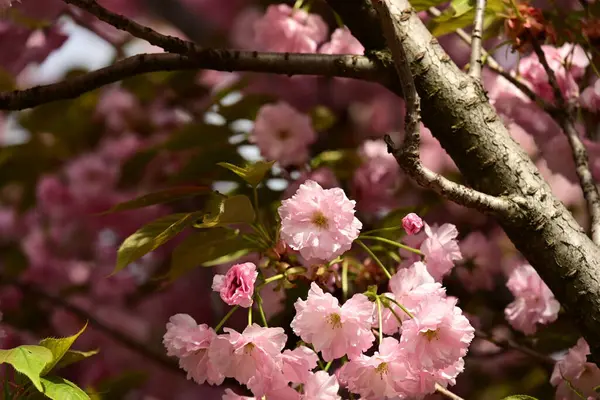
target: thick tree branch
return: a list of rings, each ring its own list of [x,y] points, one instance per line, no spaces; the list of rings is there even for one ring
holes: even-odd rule
[[[485,194],[451,181],[441,175],[426,168],[421,162],[419,153],[420,145],[420,101],[409,64],[402,43],[407,38],[402,23],[408,21],[407,14],[410,18],[411,9],[400,11],[390,0],[374,1],[375,8],[380,15],[384,35],[392,54],[404,96],[406,107],[405,138],[401,148],[396,148],[389,135],[386,135],[385,139],[389,152],[392,153],[403,170],[420,185],[434,191],[443,197],[464,206],[474,208],[487,213],[509,213],[515,206],[507,200]]]
[[[600,362],[600,248],[593,243],[563,204],[555,197],[535,166],[519,145],[511,138],[507,129],[489,102],[481,85],[465,74],[455,65],[415,14],[411,12],[405,26],[406,35],[403,44],[421,100],[422,116],[424,122],[452,158],[472,188],[491,195],[521,198],[520,209],[507,216],[497,216],[497,220],[515,245],[538,272],[564,307],[574,317],[581,332],[590,345],[594,362]],[[343,20],[360,41],[362,36],[373,38],[380,29],[366,16],[362,19]],[[343,18],[344,8],[354,8],[367,0],[327,0]],[[394,0],[400,10],[410,9],[409,0]],[[371,29],[370,37],[364,33]]]
[[[554,72],[549,65],[542,48],[535,38],[531,38],[533,48],[548,77],[548,80],[553,90],[554,95],[558,108],[551,113],[563,129],[567,137],[572,151],[577,173],[587,205],[588,211],[590,218],[590,229],[593,242],[600,246],[600,194],[591,172],[589,165],[589,160],[587,151],[575,127],[573,117],[574,112],[572,108],[568,103],[561,90]]]
[[[482,57],[482,41],[484,17],[486,5],[486,0],[476,0],[474,23],[472,34],[471,54],[470,59],[469,74],[473,77],[479,79],[481,78]]]
[[[107,84],[119,81],[128,77],[150,72],[198,69],[210,69],[224,71],[240,71],[263,72],[290,75],[314,75],[347,77],[366,80],[385,84],[390,78],[390,71],[381,64],[366,57],[353,55],[296,54],[290,53],[263,53],[242,51],[203,49],[191,57],[175,54],[143,54],[127,58],[107,67],[53,84],[35,87],[24,90],[8,92],[0,92],[0,110],[19,110],[58,100],[71,99]]]

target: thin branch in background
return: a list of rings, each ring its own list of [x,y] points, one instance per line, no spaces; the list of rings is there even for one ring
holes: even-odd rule
[[[435,386],[436,391],[440,394],[452,400],[464,400],[463,398],[451,392],[451,391],[436,383]]]
[[[403,32],[402,23],[408,20],[405,16],[413,11],[396,11],[392,12],[390,8],[397,8],[389,2],[394,0],[385,0],[374,2],[382,20],[383,31],[391,51],[402,88],[406,105],[405,138],[401,148],[396,148],[390,137],[386,135],[385,140],[389,150],[395,157],[399,164],[407,174],[423,187],[433,190],[440,195],[461,205],[477,209],[483,212],[492,213],[505,213],[513,209],[513,205],[508,200],[486,194],[456,183],[428,169],[421,163],[419,154],[420,140],[420,100],[416,90],[411,70],[402,44],[403,36],[407,34]],[[394,19],[393,14],[399,15]]]
[[[591,172],[587,150],[580,137],[575,127],[574,118],[574,111],[573,107],[569,105],[561,90],[554,72],[549,65],[541,46],[535,38],[531,37],[531,42],[534,50],[548,77],[548,80],[552,88],[556,102],[558,106],[551,114],[555,119],[560,124],[566,135],[571,149],[577,172],[587,206],[590,219],[590,228],[592,241],[597,245],[600,245],[600,194]]]
[[[474,25],[472,33],[471,54],[470,58],[469,75],[477,79],[481,79],[482,57],[482,42],[484,18],[486,5],[486,0],[476,0],[476,4],[474,21]]]
[[[176,37],[162,34],[146,26],[141,25],[121,15],[112,12],[103,7],[94,0],[63,0],[65,3],[74,5],[86,11],[95,16],[99,19],[113,26],[118,29],[125,31],[136,37],[146,40],[151,44],[160,47],[169,52],[184,54],[200,51],[200,47],[189,41],[183,40]]]
[[[555,364],[555,360],[548,356],[537,352],[534,350],[527,347],[521,345],[510,339],[501,339],[497,338],[490,334],[486,332],[475,329],[475,337],[480,339],[485,340],[497,346],[506,350],[515,350],[520,352],[530,357],[539,361],[545,365],[552,368]]]
[[[31,296],[40,300],[45,301],[56,307],[61,308],[73,314],[77,317],[83,320],[87,320],[89,324],[112,339],[131,350],[164,367],[179,374],[182,373],[176,362],[163,354],[153,352],[147,344],[141,343],[119,331],[106,325],[84,310],[76,306],[71,304],[57,296],[42,291],[30,285],[3,277],[0,277],[2,284],[17,286],[26,296]]]
[[[209,69],[223,71],[237,71],[260,72],[288,75],[315,75],[347,77],[386,84],[390,77],[390,71],[381,64],[364,56],[346,55],[279,53],[267,53],[214,49],[202,49],[192,57],[183,55],[166,53],[152,54],[141,54],[124,59],[104,68],[65,80],[57,83],[9,92],[0,92],[0,110],[21,110],[54,101],[75,98],[85,93],[111,83],[117,82],[126,78],[150,72],[198,69]]]

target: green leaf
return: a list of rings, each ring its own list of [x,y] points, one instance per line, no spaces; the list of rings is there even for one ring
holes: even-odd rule
[[[89,395],[75,384],[63,378],[54,376],[47,377],[41,378],[41,382],[43,387],[42,393],[48,398],[55,400],[90,400]]]
[[[436,37],[445,35],[453,32],[460,28],[464,28],[473,24],[474,16],[474,2],[471,0],[453,0],[450,7],[443,12],[440,16],[432,20],[430,27],[431,33]],[[502,0],[489,0],[486,4],[486,8],[484,16],[484,30],[491,26],[497,19],[502,18],[498,15],[505,9],[505,5]]]
[[[199,266],[210,266],[205,264],[207,264],[231,255],[237,255],[241,250],[248,251],[250,244],[242,238],[238,231],[233,231],[222,228],[211,229],[195,232],[188,236],[177,246],[173,252],[170,270],[168,276],[172,281]],[[234,258],[232,256],[229,261]]]
[[[162,204],[181,199],[207,193],[211,191],[211,189],[205,186],[184,186],[180,187],[176,187],[160,191],[147,194],[132,200],[118,204],[101,214],[112,213],[122,211],[136,209],[158,204]]]
[[[317,132],[324,132],[330,128],[336,123],[337,119],[335,114],[328,108],[324,106],[318,106],[309,111],[312,119],[312,124],[314,128]]]
[[[258,185],[264,178],[267,173],[271,168],[276,161],[264,162],[266,161],[258,161],[258,162],[241,167],[225,162],[221,162],[216,165],[218,165],[229,170],[233,172],[245,180],[249,184],[254,187],[257,187]]]
[[[46,375],[59,362],[71,347],[75,341],[85,330],[87,326],[87,322],[86,324],[80,331],[73,335],[68,337],[62,338],[47,338],[42,340],[39,344],[44,347],[48,349],[52,352],[53,358],[51,362],[47,364],[43,371],[41,375]]]
[[[58,369],[66,367],[70,365],[84,360],[99,353],[99,349],[94,350],[85,352],[74,350],[68,350],[61,359],[55,367],[55,369]]]
[[[137,260],[165,243],[174,237],[187,227],[193,224],[200,214],[198,213],[179,213],[166,216],[158,219],[144,226],[126,239],[121,245],[118,251],[117,258],[117,263],[114,272],[118,272],[131,263]]]
[[[538,400],[537,398],[525,395],[512,395],[501,399],[504,400]]]
[[[40,381],[40,376],[46,365],[52,362],[53,356],[51,351],[45,347],[33,345],[24,345],[12,349],[0,350],[0,364],[7,363],[13,366],[14,369],[28,377],[39,391],[44,390]]]
[[[230,197],[224,197],[220,195],[214,197],[209,204],[207,213],[203,218],[202,222],[193,225],[197,228],[210,228],[234,224],[247,223],[252,223],[255,218],[254,210],[250,199],[244,195],[238,195]]]

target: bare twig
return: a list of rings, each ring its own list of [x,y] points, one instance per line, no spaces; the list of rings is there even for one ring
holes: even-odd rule
[[[0,92],[0,110],[19,110],[58,100],[71,99],[102,86],[133,76],[149,72],[200,69],[210,69],[224,71],[240,71],[263,72],[288,75],[315,75],[347,77],[377,82],[385,84],[389,76],[389,71],[381,64],[363,56],[347,55],[306,54],[284,53],[266,53],[226,50],[202,49],[192,57],[176,54],[165,53],[159,54],[143,54],[127,58],[107,67],[53,84],[35,87],[24,90],[8,92]]]
[[[4,284],[13,285],[19,288],[25,295],[34,297],[47,302],[53,306],[61,308],[73,314],[79,318],[86,320],[99,331],[105,334],[117,342],[131,350],[168,369],[178,373],[182,373],[176,362],[161,353],[154,353],[147,344],[141,343],[119,331],[106,325],[84,310],[58,297],[40,290],[31,285],[17,281],[0,277],[0,281]]]
[[[567,137],[572,151],[577,173],[587,205],[589,216],[590,214],[590,228],[592,241],[597,245],[600,245],[600,195],[589,166],[589,160],[586,148],[581,139],[575,127],[574,120],[574,111],[563,95],[554,72],[549,65],[542,48],[536,39],[532,37],[531,42],[534,50],[548,77],[548,80],[552,88],[557,107],[550,113],[554,118],[562,127]]]
[[[374,1],[376,8],[380,14],[384,33],[392,54],[403,92],[406,106],[405,137],[402,148],[396,148],[389,135],[385,137],[389,152],[393,154],[404,171],[422,186],[433,190],[442,196],[464,206],[475,208],[481,211],[491,213],[506,212],[513,209],[512,203],[507,200],[482,193],[451,181],[440,175],[428,169],[421,163],[419,155],[420,137],[420,101],[409,64],[402,45],[403,38],[406,34],[403,30],[402,25],[403,21],[407,21],[414,11],[410,9],[401,11],[396,8],[392,0]]]
[[[451,391],[436,383],[435,388],[437,392],[446,397],[452,400],[464,400],[463,398],[451,392]]]
[[[555,362],[552,358],[546,355],[537,352],[527,347],[521,345],[510,339],[499,339],[486,332],[475,329],[475,335],[476,337],[487,341],[501,348],[508,350],[515,350],[520,352],[532,358],[533,358],[550,367],[554,366]]]
[[[474,23],[472,34],[471,52],[469,74],[476,79],[481,79],[482,55],[482,41],[484,17],[486,5],[486,0],[477,0],[476,3]]]

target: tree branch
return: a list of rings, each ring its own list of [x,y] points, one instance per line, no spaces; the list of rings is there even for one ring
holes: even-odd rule
[[[161,54],[142,54],[124,59],[104,68],[56,83],[18,91],[0,92],[0,110],[21,110],[54,101],[75,98],[86,92],[129,77],[150,72],[198,69],[210,69],[224,71],[239,71],[262,72],[290,75],[314,75],[348,77],[386,84],[390,77],[390,71],[380,63],[363,56],[351,55],[302,54],[292,53],[266,53],[226,50],[202,49],[192,57],[176,54],[165,53]]]
[[[385,135],[385,141],[388,146],[388,151],[392,153],[403,170],[420,185],[434,191],[443,197],[464,206],[474,208],[487,213],[509,213],[515,206],[507,200],[485,194],[451,181],[441,175],[426,168],[420,160],[419,150],[420,146],[420,99],[417,92],[411,70],[402,43],[406,37],[406,33],[403,27],[403,22],[407,22],[414,10],[408,9],[401,11],[394,5],[393,0],[374,1],[375,8],[379,12],[384,35],[392,54],[404,96],[406,107],[405,132],[405,138],[401,148],[397,148],[389,135]]]
[[[482,56],[482,41],[484,17],[486,5],[486,0],[477,0],[476,4],[474,21],[474,25],[472,33],[471,55],[470,60],[469,74],[476,79],[481,79]]]
[[[548,80],[553,90],[554,96],[558,107],[551,113],[564,130],[570,145],[578,176],[587,205],[590,221],[591,238],[595,244],[600,245],[600,194],[591,172],[589,165],[589,160],[586,147],[583,143],[576,129],[574,124],[572,107],[568,103],[563,95],[554,72],[549,65],[542,48],[536,39],[532,37],[531,42],[534,50],[548,77]]]
[[[162,34],[148,27],[139,24],[121,15],[112,12],[101,6],[94,0],[63,0],[65,3],[74,5],[92,14],[101,20],[113,26],[118,29],[125,31],[136,37],[146,40],[151,44],[160,47],[169,52],[183,54],[193,53],[201,48],[192,42],[180,39],[176,37]]]

